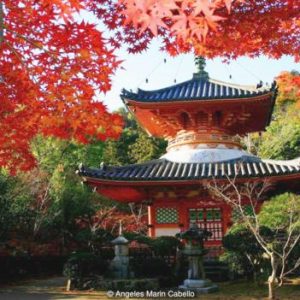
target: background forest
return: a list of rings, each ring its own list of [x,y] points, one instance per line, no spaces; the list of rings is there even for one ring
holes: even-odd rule
[[[166,141],[150,137],[140,128],[132,116],[122,108],[118,112],[126,122],[120,139],[116,141],[110,140],[103,142],[99,141],[88,145],[80,145],[73,141],[54,138],[36,137],[31,144],[32,152],[37,161],[35,169],[12,176],[3,168],[0,175],[0,258],[17,257],[64,257],[76,250],[96,251],[97,247],[109,240],[117,233],[119,220],[123,221],[124,231],[146,234],[147,224],[143,208],[118,204],[103,198],[82,183],[80,178],[75,172],[79,164],[97,167],[102,163],[113,165],[121,165],[139,163],[160,157],[165,151]],[[284,73],[278,78],[279,92],[271,124],[264,133],[252,135],[243,139],[244,144],[248,151],[257,154],[263,158],[278,159],[293,159],[300,156],[300,114],[298,97],[299,91],[291,85],[292,79],[300,73]],[[274,205],[283,205],[278,200]]]

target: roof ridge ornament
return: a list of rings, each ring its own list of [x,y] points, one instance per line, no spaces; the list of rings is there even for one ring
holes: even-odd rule
[[[197,70],[196,73],[193,74],[193,79],[206,80],[210,79],[209,78],[208,72],[205,71],[206,61],[206,59],[202,56],[196,56],[195,59],[194,59]]]

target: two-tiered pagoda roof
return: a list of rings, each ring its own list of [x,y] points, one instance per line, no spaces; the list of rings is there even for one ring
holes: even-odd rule
[[[208,179],[225,180],[232,177],[242,180],[268,179],[282,190],[296,191],[300,189],[300,159],[288,161],[264,160],[245,151],[235,137],[237,134],[241,136],[251,132],[263,131],[269,125],[277,92],[276,82],[271,87],[253,86],[244,86],[227,83],[211,79],[202,67],[190,80],[161,89],[150,91],[139,90],[135,93],[124,89],[121,95],[122,100],[141,125],[151,135],[165,138],[169,142],[167,153],[160,158],[144,163],[125,166],[103,166],[98,169],[80,167],[79,173],[89,185],[96,187],[100,193],[117,200],[124,201],[141,201],[147,196],[148,190],[151,186],[198,185]]]

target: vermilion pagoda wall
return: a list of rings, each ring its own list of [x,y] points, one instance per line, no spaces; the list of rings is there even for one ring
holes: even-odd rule
[[[220,222],[211,221],[202,223],[209,232],[210,230],[209,226],[217,226],[221,223],[222,236],[224,236],[233,223],[235,213],[229,205],[224,202],[214,200],[208,197],[206,198],[197,198],[177,200],[171,199],[160,199],[155,201],[152,205],[148,207],[148,224],[149,228],[148,235],[151,237],[155,237],[165,235],[169,235],[173,236],[179,232],[188,229],[190,225],[189,213],[191,209],[197,211],[201,210],[205,212],[213,210],[217,210],[221,212],[221,218]],[[172,208],[177,210],[178,214],[178,218],[177,222],[168,223],[163,223],[157,222],[157,214],[159,208]],[[206,246],[221,246],[222,242],[222,238],[219,235],[217,239],[212,238],[206,242]],[[247,207],[247,202],[243,203]],[[261,207],[256,207],[258,211]],[[250,206],[247,208],[251,209]]]
[[[193,199],[186,199],[178,200],[164,199],[155,201],[148,209],[148,217],[149,231],[148,233],[150,237],[154,237],[164,235],[174,235],[178,232],[188,229],[190,224],[189,215],[189,209],[215,209],[220,208],[222,213],[221,222],[222,226],[222,230],[223,236],[231,225],[231,207],[225,203],[218,202],[208,198],[200,200],[196,198]],[[178,222],[174,223],[167,223],[163,224],[157,222],[157,212],[159,208],[172,208],[177,209],[178,213]],[[207,245],[220,245],[222,240],[210,240],[212,241],[207,241]]]

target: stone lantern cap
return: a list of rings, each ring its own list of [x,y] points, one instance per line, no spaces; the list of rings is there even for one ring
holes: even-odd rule
[[[205,229],[203,229],[199,228],[197,224],[191,224],[190,228],[187,230],[176,235],[178,237],[182,239],[201,242],[212,235],[213,234]]]
[[[119,236],[110,242],[114,245],[126,245],[130,242],[123,236],[121,235]]]

